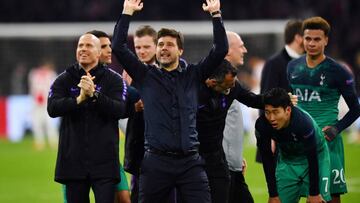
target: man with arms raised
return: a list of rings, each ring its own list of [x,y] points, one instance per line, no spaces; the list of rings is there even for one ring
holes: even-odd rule
[[[198,141],[196,129],[196,115],[198,100],[198,86],[205,81],[224,59],[228,49],[227,41],[224,27],[222,23],[219,0],[209,0],[203,6],[204,11],[208,12],[212,15],[214,30],[214,45],[208,56],[195,65],[191,64],[184,68],[179,65],[179,60],[183,50],[183,36],[175,30],[163,28],[158,32],[156,56],[161,68],[157,69],[150,65],[143,64],[126,46],[127,33],[130,19],[134,12],[142,9],[143,5],[140,0],[129,0],[124,2],[123,13],[114,30],[113,50],[119,61],[135,82],[139,83],[140,88],[138,90],[144,103],[145,137],[145,154],[141,165],[139,202],[164,202],[172,189],[176,187],[181,199],[187,202],[210,202],[209,186],[202,160],[198,152]]]

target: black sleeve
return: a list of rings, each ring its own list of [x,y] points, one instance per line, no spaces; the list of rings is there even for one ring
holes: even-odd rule
[[[309,191],[310,195],[318,195],[320,190],[319,187],[319,176],[318,155],[318,151],[316,139],[316,131],[312,121],[309,115],[299,111],[295,111],[295,108],[293,108],[293,114],[292,119],[295,119],[291,123],[296,123],[294,131],[295,131],[297,135],[301,136],[301,139],[305,142],[304,146],[306,147],[306,154],[308,162],[309,170],[309,178],[310,186]]]
[[[133,104],[134,104],[138,101],[140,100],[140,96],[138,90],[134,87],[129,85],[128,87],[127,85],[127,93],[129,94],[127,94],[129,102]]]
[[[293,91],[291,84],[291,77],[290,72],[291,72],[294,65],[292,64],[296,63],[294,61],[296,60],[294,60],[290,61],[287,65],[286,70],[286,77],[289,84],[289,89],[292,93]]]
[[[124,116],[120,119],[128,118],[135,113],[135,103],[139,101],[141,99],[137,89],[135,87],[127,85],[127,91],[126,108],[126,112]]]
[[[149,68],[149,66],[144,64],[128,49],[127,44],[127,37],[131,15],[122,14],[115,26],[113,35],[112,44],[112,50],[116,58],[126,71],[132,78],[134,81],[139,82],[144,78],[145,74]]]
[[[234,92],[235,90],[235,99],[249,107],[260,109],[264,109],[263,96],[261,95],[254,94],[254,93],[244,88],[237,82],[236,82],[235,86],[233,89]]]
[[[265,123],[266,122],[263,117],[261,117],[256,121],[255,128],[255,133],[257,140],[257,145],[262,159],[263,165],[263,169],[265,174],[268,190],[269,195],[270,197],[274,197],[278,196],[275,173],[276,165],[276,159],[273,154],[271,150],[271,138],[268,133],[264,133],[264,132],[268,132],[266,128]]]
[[[265,64],[262,71],[261,78],[260,89],[261,87],[261,93],[264,93],[269,90],[275,87],[279,87],[279,80],[280,80],[279,76],[280,76],[278,73],[274,63],[273,60],[268,60]]]
[[[349,110],[342,119],[338,121],[335,125],[339,133],[343,130],[350,126],[360,115],[360,107],[359,102],[357,98],[355,89],[353,77],[343,68],[342,67],[338,69],[340,70],[338,83],[339,90],[345,101],[348,106]]]
[[[110,86],[108,90],[106,95],[100,92],[99,93],[98,97],[96,100],[96,105],[98,110],[104,115],[111,117],[115,119],[119,119],[124,117],[125,113],[126,102],[127,88],[126,84],[124,80],[122,80],[121,76],[116,74],[113,74],[111,79]]]
[[[313,196],[318,195],[320,191],[319,188],[319,174],[318,157],[316,143],[315,146],[311,147],[307,152],[307,156],[309,168],[309,181],[310,183],[309,194]],[[316,142],[315,136],[314,135],[309,137],[307,141],[310,145],[315,142]]]
[[[48,97],[48,102],[47,109],[49,116],[53,118],[57,117],[61,117],[65,116],[79,108],[80,108],[81,104],[78,105],[75,98],[68,95],[66,89],[66,78],[67,73],[65,72],[64,72],[55,80],[50,89]]]
[[[197,65],[199,66],[200,76],[201,81],[205,81],[214,71],[222,62],[228,51],[228,43],[226,34],[224,26],[221,17],[214,17],[213,19],[212,17],[213,29],[214,43],[212,48],[209,53],[208,56],[201,60]]]

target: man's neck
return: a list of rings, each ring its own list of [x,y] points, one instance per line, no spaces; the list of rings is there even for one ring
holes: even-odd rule
[[[230,63],[234,68],[238,69],[242,64],[234,63],[230,58],[229,56],[228,58],[228,54],[224,59],[230,62]]]
[[[85,65],[79,64],[82,69],[84,69],[85,72],[89,72],[96,67],[97,67],[97,63],[95,64],[87,64]]]
[[[313,68],[317,66],[319,64],[324,60],[325,60],[326,57],[325,54],[321,53],[323,54],[321,54],[317,56],[311,56],[307,55],[306,57],[306,61],[307,65],[309,68]]]
[[[145,62],[147,65],[156,65],[156,61],[155,58],[149,61]]]
[[[289,56],[294,59],[298,58],[302,55],[303,51],[302,49],[295,44],[294,43],[290,43],[292,44],[285,45],[285,48]]]

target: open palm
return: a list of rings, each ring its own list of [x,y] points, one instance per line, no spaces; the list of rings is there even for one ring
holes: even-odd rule
[[[206,5],[204,2],[202,6],[203,10],[211,13],[216,11],[220,10],[220,0],[206,0]]]
[[[134,11],[138,11],[142,10],[143,6],[143,2],[140,1],[142,0],[124,0],[123,9],[132,13],[136,12]]]

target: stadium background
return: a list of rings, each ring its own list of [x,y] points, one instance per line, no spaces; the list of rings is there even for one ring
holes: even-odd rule
[[[13,143],[8,141],[8,122],[6,106],[10,98],[28,95],[27,76],[31,69],[38,66],[45,60],[53,62],[58,73],[62,72],[66,66],[75,62],[75,51],[77,39],[82,33],[94,29],[104,30],[111,35],[115,22],[122,10],[122,0],[116,0],[35,0],[31,1],[21,0],[2,0],[0,4],[0,139],[0,186],[0,202],[60,202],[61,198],[59,185],[53,182],[53,169],[55,162],[55,151],[48,150],[40,153],[32,150],[30,136],[20,143]],[[266,59],[284,46],[282,33],[284,25],[289,18],[298,18],[303,19],[310,16],[318,15],[323,17],[329,21],[332,27],[329,45],[326,51],[329,56],[344,61],[350,65],[358,81],[360,69],[360,1],[356,0],[252,0],[222,0],[222,10],[226,29],[235,31],[241,35],[248,50],[245,60],[245,66],[251,66],[253,61],[259,58]],[[170,27],[180,30],[185,34],[185,47],[184,58],[189,62],[195,62],[203,56],[211,45],[211,23],[208,15],[201,10],[201,0],[145,0],[143,10],[134,16],[134,22],[131,26],[131,33],[139,24],[153,24],[155,28]],[[346,195],[343,202],[360,202],[360,176],[358,159],[356,155],[360,153],[359,146],[354,144],[346,145],[347,172],[350,194]],[[244,153],[249,163],[248,182],[257,202],[264,202],[266,198],[265,181],[261,167],[253,162],[253,147],[248,146]],[[15,115],[14,120],[19,120],[27,115]],[[27,131],[32,129],[28,126],[23,126]]]

